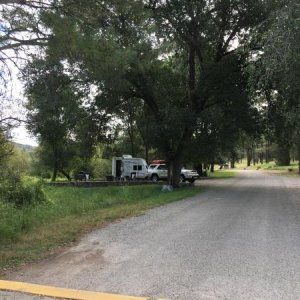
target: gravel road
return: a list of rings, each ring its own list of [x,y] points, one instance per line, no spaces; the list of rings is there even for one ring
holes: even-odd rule
[[[8,279],[56,286],[140,296],[149,296],[173,299],[300,299],[300,179],[295,177],[272,176],[253,171],[242,171],[237,178],[222,180],[204,180],[196,183],[205,186],[205,191],[197,196],[148,211],[145,215],[121,221],[86,235],[79,244],[67,250],[56,257],[27,267],[17,272],[8,275]],[[38,297],[29,297],[0,292],[0,299],[38,299]]]

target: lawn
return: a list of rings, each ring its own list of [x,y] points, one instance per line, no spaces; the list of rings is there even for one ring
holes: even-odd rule
[[[104,226],[119,219],[139,215],[143,213],[148,209],[186,198],[194,195],[200,192],[200,188],[190,186],[177,189],[174,192],[168,193],[161,192],[161,186],[157,185],[133,186],[90,188],[66,187],[55,187],[45,186],[45,193],[49,202],[33,208],[18,209],[0,202],[0,268],[5,268],[17,266],[21,264],[37,260],[46,256],[55,251],[61,247],[77,241],[83,234],[90,231],[95,228],[99,228]]]
[[[245,160],[240,164],[236,164],[237,168],[241,169],[258,170],[265,171],[265,172],[283,175],[297,175],[298,173],[298,161],[290,162],[292,163],[288,166],[278,166],[275,161],[272,161],[268,163],[257,163],[256,165],[252,165],[249,167],[246,166],[246,160]]]

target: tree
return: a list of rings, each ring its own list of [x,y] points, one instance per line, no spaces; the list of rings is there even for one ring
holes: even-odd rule
[[[182,131],[177,132],[177,145],[170,147],[172,155],[168,157],[174,166],[175,180],[183,155],[184,145],[190,142],[198,119],[208,107],[212,106],[219,102],[225,102],[235,100],[223,94],[225,83],[233,86],[232,75],[232,70],[230,62],[236,54],[240,61],[245,53],[238,53],[248,36],[248,32],[265,18],[267,13],[259,1],[252,1],[248,3],[241,1],[215,1],[214,4],[206,1],[149,1],[149,7],[154,13],[154,17],[161,28],[160,37],[176,44],[175,48],[180,53],[187,63],[182,63],[186,81],[181,83],[184,89],[181,105],[185,107],[189,122],[181,122]],[[235,42],[239,43],[239,47],[234,47]],[[173,180],[173,184],[177,186],[177,182]],[[227,72],[227,77],[223,76]],[[179,109],[178,105],[175,109]]]
[[[0,63],[1,69],[0,76],[1,90],[2,94],[5,94],[5,88],[9,86],[7,84],[12,75],[14,69],[18,69],[24,62],[28,53],[32,52],[33,49],[45,47],[50,36],[50,32],[46,30],[41,21],[42,15],[44,11],[50,9],[54,1],[34,0],[19,1],[15,0],[8,0],[6,1],[0,1],[0,14],[1,18],[0,35]]]
[[[300,154],[299,130],[300,76],[300,24],[299,20],[300,14],[300,6],[297,1],[289,0],[282,8],[271,15],[268,21],[269,26],[267,31],[257,37],[258,42],[262,50],[258,55],[254,70],[255,74],[255,90],[261,92],[267,104],[267,120],[273,134],[274,138],[278,145],[278,154],[277,156],[279,164],[289,165],[290,161],[289,151],[295,140],[298,146]]]
[[[4,165],[8,157],[12,155],[13,153],[13,145],[9,142],[2,129],[0,127],[0,168],[3,169],[4,169]]]
[[[28,127],[31,132],[38,136],[41,144],[44,161],[47,165],[52,167],[53,171],[52,180],[55,181],[58,170],[69,179],[71,178],[66,170],[71,159],[75,154],[74,143],[72,140],[72,134],[78,120],[79,102],[78,97],[72,88],[72,84],[69,78],[63,71],[63,66],[60,64],[36,60],[28,66],[26,73],[26,91],[29,97],[27,106],[29,123]]]
[[[31,132],[38,136],[40,144],[39,156],[44,165],[53,168],[52,179],[54,182],[58,171],[71,180],[70,173],[71,169],[78,169],[72,162],[76,157],[80,159],[83,165],[88,166],[90,160],[94,153],[97,142],[107,140],[106,134],[110,127],[108,114],[102,110],[97,108],[97,99],[87,96],[83,85],[71,76],[67,67],[48,56],[47,60],[36,59],[31,62],[24,71],[26,78],[26,91],[28,98],[27,108],[28,110],[28,127]]]

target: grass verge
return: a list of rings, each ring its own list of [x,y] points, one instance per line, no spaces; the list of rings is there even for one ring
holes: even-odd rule
[[[257,170],[262,171],[273,174],[284,175],[299,175],[298,168],[298,161],[293,162],[288,166],[281,166],[277,165],[275,161],[271,161],[271,162],[260,164],[262,163],[257,163],[256,165],[252,165],[248,167],[246,166],[245,162],[242,164],[237,164],[237,168],[243,169],[244,168],[251,170]]]
[[[200,187],[186,187],[178,189],[171,193],[165,193],[161,192],[161,186],[156,185],[154,186],[131,186],[96,188],[58,187],[45,187],[45,192],[49,203],[30,208],[18,209],[11,206],[0,204],[0,270],[17,266],[40,259],[53,253],[60,247],[65,246],[78,240],[81,235],[95,228],[102,227],[119,219],[139,215],[143,213],[148,209],[186,198],[194,195],[200,192]]]

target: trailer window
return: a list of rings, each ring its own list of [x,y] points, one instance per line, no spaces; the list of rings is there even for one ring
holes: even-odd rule
[[[141,171],[142,169],[142,165],[138,165],[138,170]]]
[[[133,170],[136,171],[138,166],[137,165],[133,165]]]

